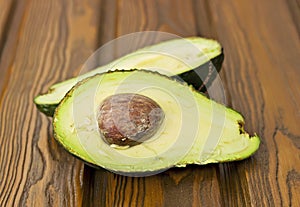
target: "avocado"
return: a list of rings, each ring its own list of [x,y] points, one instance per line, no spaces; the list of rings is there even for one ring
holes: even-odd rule
[[[201,165],[213,163],[240,160],[249,157],[259,148],[260,140],[257,135],[251,136],[243,130],[244,120],[241,114],[214,101],[209,99],[189,85],[159,73],[142,70],[115,70],[115,71],[98,74],[78,82],[66,95],[55,110],[53,121],[54,134],[57,141],[71,153],[92,165],[126,175],[142,175],[156,172],[173,167],[183,167],[189,164],[196,164]]]
[[[174,39],[166,41],[160,43],[145,47],[134,52],[130,53],[103,66],[97,68],[87,73],[71,79],[52,85],[46,94],[39,95],[35,97],[34,101],[38,109],[45,114],[49,116],[53,116],[54,110],[65,95],[76,83],[85,78],[117,68],[128,69],[136,68],[137,69],[145,69],[158,72],[165,75],[174,77],[179,80],[184,81],[192,85],[197,89],[204,92],[206,89],[213,81],[221,67],[224,57],[221,45],[217,41],[198,37],[187,37],[189,38]]]

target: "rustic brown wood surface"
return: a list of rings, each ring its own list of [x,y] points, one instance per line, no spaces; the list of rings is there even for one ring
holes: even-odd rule
[[[0,169],[0,206],[179,206],[300,206],[300,39],[300,2],[296,0],[273,0],[211,1],[131,0],[67,0],[42,1],[38,0],[0,0]],[[257,132],[261,138],[261,146],[257,153],[247,160],[229,163],[173,169],[150,177],[132,178],[114,174],[105,170],[96,170],[87,166],[66,152],[53,138],[51,119],[40,113],[33,104],[33,99],[39,92],[45,92],[51,84],[77,75],[81,66],[89,55],[99,47],[110,40],[125,34],[147,30],[164,31],[183,36],[198,35],[217,39],[224,46],[225,58],[221,74],[229,105],[242,113],[246,120],[246,129],[252,133]]]

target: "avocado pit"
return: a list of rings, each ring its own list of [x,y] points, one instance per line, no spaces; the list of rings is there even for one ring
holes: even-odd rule
[[[131,93],[124,93],[120,94],[117,94],[107,97],[102,103],[99,108],[98,121],[98,125],[101,136],[107,144],[122,146],[133,146],[141,143],[149,139],[157,132],[161,125],[164,119],[165,115],[163,111],[159,105],[153,100],[143,95]]]

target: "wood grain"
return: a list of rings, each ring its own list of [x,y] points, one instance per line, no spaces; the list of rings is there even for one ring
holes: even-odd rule
[[[0,109],[1,113],[0,166],[1,177],[0,186],[0,206],[40,206],[80,206],[82,202],[83,171],[84,167],[82,163],[65,152],[53,139],[51,120],[40,114],[32,102],[34,96],[48,88],[53,83],[74,75],[75,71],[95,48],[97,41],[97,22],[99,17],[96,12],[100,2],[88,1],[23,1],[17,6],[12,25],[7,33],[7,37],[1,59],[1,76],[4,80],[1,85]]]
[[[299,82],[294,77],[299,77],[299,59],[300,51],[299,36],[291,17],[287,6],[283,1],[263,2],[257,4],[250,2],[237,3],[233,1],[227,1],[226,4],[214,1],[211,5],[211,9],[214,13],[218,36],[224,47],[228,49],[224,66],[228,89],[231,93],[231,105],[244,114],[248,121],[245,126],[252,132],[256,129],[263,139],[259,152],[253,157],[255,164],[242,166],[246,168],[242,170],[237,168],[237,177],[225,176],[229,183],[236,182],[236,177],[247,179],[250,203],[254,203],[258,206],[299,206],[299,193],[293,195],[287,191],[288,181],[288,175],[291,171],[300,173],[299,128],[300,119],[299,94]],[[296,156],[290,156],[286,154],[288,151]],[[254,193],[255,189],[259,189],[260,194]],[[225,199],[232,202],[236,199]],[[275,15],[274,11],[281,11]],[[283,128],[287,133],[282,133]],[[292,186],[294,192],[296,186]],[[224,183],[224,187],[229,185]]]
[[[0,55],[3,48],[5,41],[6,43],[7,35],[7,31],[9,31],[9,28],[11,24],[12,16],[10,15],[14,14],[15,4],[14,6],[13,1],[0,0],[0,5],[1,10],[0,17]]]
[[[295,0],[288,1],[276,0],[271,1],[247,0],[209,1],[149,0],[96,0],[73,1],[59,0],[49,1],[27,0],[17,2],[0,0],[0,137],[0,206],[173,206],[300,206],[300,115],[300,73],[299,8],[299,1]],[[45,92],[51,84],[77,75],[87,57],[100,46],[117,37],[130,33],[148,30],[169,32],[182,36],[200,35],[217,39],[223,44],[226,59],[220,75],[226,91],[227,104],[245,115],[247,131],[256,132],[263,138],[259,151],[249,159],[238,162],[172,169],[154,176],[138,178],[132,178],[114,174],[103,169],[97,170],[87,166],[67,153],[53,138],[51,120],[38,112],[32,101],[33,97],[41,92]]]

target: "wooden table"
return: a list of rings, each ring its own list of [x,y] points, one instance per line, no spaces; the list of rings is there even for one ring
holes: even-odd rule
[[[300,0],[218,0],[202,1],[140,0],[80,0],[53,0],[49,1],[35,0],[0,0],[0,176],[0,206],[172,206],[300,206],[300,43],[299,39],[300,25]],[[108,41],[125,34],[145,30],[165,31],[182,36],[198,35],[216,39],[224,46],[225,58],[221,74],[229,105],[245,115],[247,131],[259,133],[262,142],[260,148],[255,155],[244,161],[229,163],[173,169],[151,177],[131,178],[114,174],[104,170],[94,170],[66,152],[53,138],[51,119],[40,113],[32,102],[35,95],[46,90],[52,84],[78,74],[81,65],[92,52]]]

